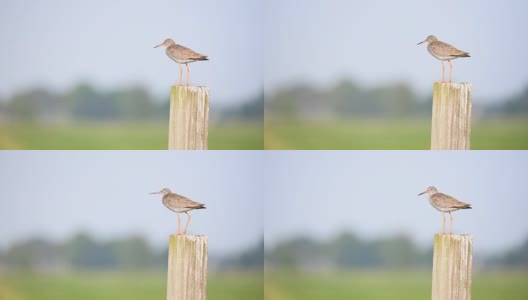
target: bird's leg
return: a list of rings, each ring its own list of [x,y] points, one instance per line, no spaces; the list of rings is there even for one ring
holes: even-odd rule
[[[452,236],[453,231],[452,233],[453,219],[451,212],[449,212],[450,218],[450,233]]]
[[[443,211],[442,213],[443,221],[443,225],[442,234],[445,234],[445,215]]]
[[[444,74],[445,68],[443,62],[444,61],[441,61],[442,67],[442,78],[440,82],[440,83],[444,83],[445,82],[444,79]]]
[[[182,67],[180,63],[179,65],[180,71],[179,86],[182,86]]]
[[[187,230],[188,226],[189,223],[191,219],[191,215],[189,214],[187,213],[189,212],[184,212],[187,214],[188,218],[183,234],[184,235],[186,235]]]
[[[189,79],[190,74],[190,70],[188,64],[186,64],[187,70],[187,86],[189,86],[189,85],[190,77]]]
[[[448,61],[450,65],[450,78],[449,83],[453,82],[452,81],[452,64],[450,60]]]
[[[178,222],[178,226],[177,235],[178,235],[182,234],[180,232],[180,217],[178,212],[177,214]]]

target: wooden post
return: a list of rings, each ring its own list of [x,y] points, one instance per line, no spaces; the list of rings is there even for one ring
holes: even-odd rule
[[[168,263],[167,294],[167,300],[206,300],[207,271],[207,236],[185,236],[171,235],[169,240]]]
[[[457,84],[449,83],[435,83],[433,89],[432,127],[431,134],[431,150],[470,150],[470,145],[471,119],[472,97],[472,87],[470,83],[461,83]]]
[[[472,267],[472,237],[469,235],[448,235],[436,234],[434,238],[433,272],[432,277],[432,300],[471,300]]]
[[[205,87],[172,86],[171,90],[170,105],[169,136],[169,141],[168,146],[169,150],[207,150],[208,146],[208,128],[209,106],[209,89]]]

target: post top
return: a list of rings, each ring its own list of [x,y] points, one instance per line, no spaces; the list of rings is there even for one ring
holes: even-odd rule
[[[182,239],[189,240],[207,240],[208,237],[205,235],[183,235],[172,234],[171,233],[170,238]]]
[[[201,98],[204,97],[208,98],[209,96],[209,88],[205,86],[176,86],[176,85],[171,87],[171,95],[178,95],[181,97],[187,97],[187,95],[196,95]]]
[[[472,238],[473,237],[469,234],[450,234],[452,235],[446,234],[442,234],[438,233],[434,235],[435,241],[436,239],[440,239],[447,240],[445,239],[454,240],[471,240]]]
[[[458,89],[467,88],[471,88],[472,86],[472,84],[468,82],[456,83],[445,83],[435,82],[433,86],[433,88],[439,87],[446,88],[460,88]]]
[[[204,89],[208,89],[208,87],[206,86],[184,86],[172,85],[171,88],[176,89],[186,89],[193,90]]]

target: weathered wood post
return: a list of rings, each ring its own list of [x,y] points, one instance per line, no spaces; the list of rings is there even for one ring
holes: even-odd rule
[[[470,150],[471,117],[472,99],[472,87],[470,83],[434,83],[433,92],[432,122],[431,137],[431,150]]]
[[[208,128],[209,106],[209,89],[206,87],[200,87],[172,86],[171,90],[170,105],[169,136],[168,150],[208,150]]]
[[[469,235],[450,235],[436,234],[434,238],[433,270],[432,279],[432,300],[471,300],[472,267],[472,237]]]
[[[167,292],[167,300],[206,300],[207,271],[207,236],[185,236],[171,235],[169,240],[168,263]]]

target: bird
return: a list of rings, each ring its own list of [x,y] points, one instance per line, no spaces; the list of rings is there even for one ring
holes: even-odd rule
[[[155,48],[162,46],[166,46],[166,52],[167,56],[179,64],[180,69],[180,73],[179,86],[182,86],[182,64],[185,64],[187,69],[187,80],[186,85],[189,86],[189,80],[190,70],[188,64],[197,61],[205,61],[209,60],[207,56],[198,53],[187,47],[177,44],[171,39],[165,39],[164,42],[154,47]]]
[[[458,58],[465,57],[470,57],[469,53],[458,49],[451,45],[438,40],[434,35],[429,35],[425,40],[417,44],[418,45],[427,42],[428,44],[427,49],[430,54],[441,61],[442,65],[442,79],[439,83],[444,83],[444,61],[448,61],[450,65],[450,75],[449,84],[452,80],[452,65],[451,60]]]
[[[186,197],[171,192],[171,190],[167,188],[163,188],[160,192],[153,192],[149,194],[159,194],[163,195],[162,199],[162,203],[169,209],[177,213],[178,221],[178,228],[177,235],[182,235],[180,229],[180,218],[179,213],[186,213],[188,217],[186,225],[184,230],[183,235],[186,235],[191,216],[188,212],[195,209],[206,209],[205,204],[199,203],[191,200]]]
[[[423,192],[417,195],[419,196],[423,194],[428,194],[430,204],[439,211],[442,212],[443,221],[443,225],[442,234],[445,234],[445,217],[444,213],[448,212],[450,216],[450,234],[452,234],[453,218],[451,212],[461,209],[472,209],[471,204],[465,203],[458,200],[448,195],[439,192],[434,186],[430,186]]]

